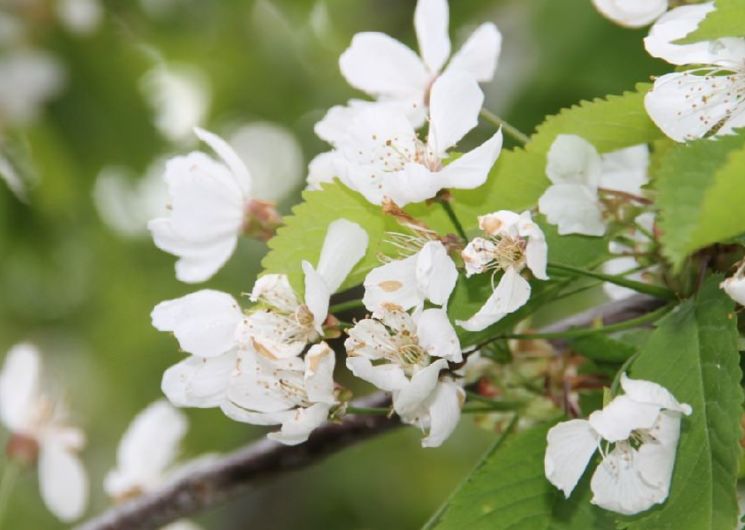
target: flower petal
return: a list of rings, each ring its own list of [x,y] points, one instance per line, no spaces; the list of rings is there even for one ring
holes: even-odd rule
[[[354,327],[347,331],[349,337],[345,342],[345,347],[350,356],[363,356],[371,360],[377,360],[385,357],[386,353],[396,348],[388,331],[382,323],[376,320],[370,319],[364,319],[357,322]]]
[[[373,96],[383,96],[396,98],[409,97],[415,94],[424,94],[430,78],[423,63],[413,51],[398,41],[382,33],[372,32],[363,32],[355,35],[349,48],[342,53],[339,60],[341,72],[349,84]]]
[[[312,314],[314,319],[314,328],[319,335],[323,335],[323,322],[327,319],[331,292],[323,278],[313,267],[308,261],[302,261],[302,268],[304,272],[305,284],[305,303]]]
[[[345,219],[338,219],[329,224],[316,270],[324,280],[328,289],[331,293],[336,292],[354,267],[365,255],[369,239],[366,231],[358,224]]]
[[[269,310],[253,311],[249,316],[245,318],[239,327],[237,333],[238,340],[241,345],[248,345],[264,356],[271,358],[283,359],[298,356],[306,346],[307,330],[301,330],[292,313],[288,316]]]
[[[630,147],[601,155],[602,163],[602,171],[600,184],[603,188],[621,191],[637,195],[642,194],[642,187],[648,182],[649,148],[645,143]]]
[[[645,442],[639,448],[636,455],[636,461],[639,472],[646,483],[660,489],[665,498],[668,495],[674,466],[680,432],[681,414],[676,412],[662,411],[655,425],[649,432],[653,439]]]
[[[246,166],[240,157],[228,143],[217,135],[195,126],[194,132],[197,136],[211,147],[216,152],[231,171],[237,185],[239,186],[245,197],[251,196],[252,178]]]
[[[501,49],[502,35],[493,23],[488,22],[481,25],[476,29],[456,54],[452,58],[445,71],[447,72],[454,71],[467,74],[480,82],[490,81],[494,76]]]
[[[745,277],[734,276],[724,280],[720,286],[725,292],[729,296],[736,302],[741,305],[745,305]],[[0,385],[2,385],[1,381]]]
[[[335,355],[333,350],[324,342],[311,346],[305,357],[305,389],[309,400],[316,402],[322,402],[328,404],[333,404],[337,402],[334,393],[334,384],[333,375],[335,363]]]
[[[557,424],[548,431],[547,438],[547,446],[544,461],[544,468],[547,479],[555,486],[564,492],[565,498],[569,497],[581,477],[591,458],[598,446],[599,436],[586,420],[575,419]]]
[[[308,166],[307,189],[317,191],[322,189],[322,184],[333,182],[339,173],[336,166],[339,155],[336,151],[328,151],[317,155],[311,160]]]
[[[585,186],[594,191],[598,186],[602,164],[601,158],[594,146],[580,136],[567,134],[562,134],[557,136],[550,148],[547,158],[546,172],[550,181],[555,184],[577,184]]]
[[[0,376],[0,417],[9,431],[14,432],[24,432],[30,428],[33,423],[39,397],[41,370],[41,360],[39,350],[34,346],[27,343],[21,343],[12,347],[6,356]]]
[[[438,77],[431,87],[430,96],[430,122],[427,145],[431,152],[440,158],[445,156],[448,149],[455,145],[471,130],[478,124],[478,116],[483,104],[484,96],[476,81],[471,77],[459,72],[449,72]]]
[[[547,254],[548,250],[545,236],[542,230],[532,219],[530,212],[526,211],[521,214],[518,228],[519,236],[528,238],[525,252],[526,258],[526,264],[536,278],[543,280],[549,279],[546,273],[547,261]]]
[[[503,135],[500,128],[491,138],[472,150],[464,154],[448,164],[437,173],[441,188],[472,189],[479,187],[486,182],[489,172],[494,165],[501,152],[503,141]]]
[[[651,428],[657,419],[662,407],[655,404],[637,402],[626,395],[616,397],[601,410],[593,412],[589,417],[588,421],[595,431],[604,439],[609,442],[617,442],[627,440],[634,430]]]
[[[284,274],[265,274],[256,280],[249,299],[253,302],[263,302],[285,313],[292,313],[298,308],[299,304],[294,291],[289,282],[289,278]]]
[[[417,335],[419,340],[419,344],[430,356],[443,358],[449,361],[458,363],[462,361],[462,353],[459,340],[456,333],[449,320],[446,312],[441,309],[431,308],[423,311],[416,317]]]
[[[667,11],[668,5],[668,0],[593,0],[593,4],[599,12],[609,19],[624,27],[637,28],[645,26],[651,23]]]
[[[152,310],[152,324],[157,330],[173,332],[184,351],[203,357],[215,357],[232,349],[236,344],[235,336],[237,328],[243,317],[241,310],[236,301],[228,294],[213,290],[201,290],[178,299],[162,302]]]
[[[296,445],[305,442],[308,438],[313,430],[320,426],[327,420],[330,407],[328,404],[317,403],[307,408],[299,408],[293,411],[282,424],[281,431],[270,433],[266,436],[271,439],[287,445]]]
[[[429,421],[429,428],[428,435],[421,440],[422,447],[439,447],[451,434],[456,428],[460,418],[461,410],[465,397],[465,393],[459,385],[451,381],[442,381],[437,384],[432,394],[428,409]]]
[[[209,358],[191,356],[167,369],[162,377],[161,389],[171,403],[178,407],[210,408],[219,406],[224,399],[230,376],[236,365],[236,354],[231,352],[217,357]]]
[[[408,418],[419,415],[419,410],[430,397],[436,386],[438,384],[440,371],[448,367],[446,359],[438,359],[428,366],[420,370],[412,376],[408,384],[399,391],[394,394],[393,399],[394,411],[405,420]]]
[[[689,415],[693,412],[689,404],[681,404],[675,398],[666,388],[654,382],[638,379],[631,379],[624,372],[621,376],[621,386],[626,396],[636,402],[654,405],[660,408]]]
[[[385,305],[394,304],[405,310],[422,305],[424,298],[419,290],[419,283],[417,277],[417,263],[419,259],[418,255],[413,255],[404,259],[391,261],[370,271],[364,281],[365,292],[363,298],[363,303],[368,310],[374,313],[381,311]]]
[[[571,184],[556,184],[548,187],[539,200],[539,211],[546,216],[548,222],[557,226],[559,235],[580,234],[594,236],[600,236],[605,233],[606,227],[602,217],[602,213],[597,195],[589,188],[583,185]]]
[[[346,362],[347,368],[357,377],[370,383],[383,391],[392,392],[400,390],[410,383],[409,382],[402,369],[398,364],[385,364],[373,365],[369,358],[360,356],[348,356]]]
[[[455,321],[458,325],[469,331],[480,331],[499,321],[508,314],[513,312],[525,304],[529,299],[531,290],[530,285],[513,267],[509,267],[504,273],[497,287],[489,298],[476,314],[466,321]]]
[[[76,455],[67,449],[62,441],[50,436],[41,443],[38,467],[41,493],[44,502],[52,513],[63,522],[70,522],[80,517],[84,512],[88,499],[88,478],[84,468]]]
[[[431,73],[438,73],[450,55],[451,45],[448,33],[449,27],[449,9],[447,0],[418,0],[414,16],[414,22],[420,53],[425,64]]]
[[[446,306],[449,298],[455,286],[458,275],[457,270],[444,245],[438,241],[432,241],[425,244],[417,254],[416,265],[416,282],[420,293],[424,293],[426,298],[436,305]]]

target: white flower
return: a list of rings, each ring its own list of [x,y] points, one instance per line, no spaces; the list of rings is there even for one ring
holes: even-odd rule
[[[152,323],[157,330],[173,332],[183,350],[191,354],[188,358],[167,369],[162,379],[162,391],[175,406],[208,408],[220,406],[224,399],[229,377],[236,364],[237,332],[244,316],[238,304],[230,295],[212,290],[201,290],[178,299],[159,303],[152,312]]]
[[[193,152],[188,155],[176,157],[168,161],[164,178],[168,186],[171,199],[170,215],[152,220],[148,225],[156,246],[180,258],[175,266],[178,280],[191,283],[203,281],[211,277],[231,257],[241,233],[253,229],[250,223],[257,220],[260,224],[268,219],[257,218],[258,211],[255,207],[259,202],[251,199],[252,178],[244,163],[227,143],[216,135],[200,129],[195,129],[197,136],[208,144],[222,158],[221,163],[201,152]]]
[[[679,142],[701,138],[710,135],[726,134],[745,124],[745,104],[743,98],[745,87],[745,39],[732,37],[689,44],[674,44],[680,39],[691,33],[714,7],[713,1],[705,4],[683,6],[672,10],[658,20],[645,40],[645,47],[650,54],[676,65],[691,65],[690,69],[664,75],[656,79],[652,89],[645,97],[645,107],[650,117],[667,136]]]
[[[602,460],[591,479],[592,503],[602,508],[626,515],[633,515],[665,501],[668,496],[680,431],[681,414],[691,415],[690,405],[678,403],[668,390],[653,382],[631,379],[622,373],[621,384],[624,394],[615,398],[601,410],[593,412],[587,421],[578,419],[560,423],[549,430],[547,438],[548,442],[544,463],[546,478],[568,497],[575,487],[596,450],[600,449]]]
[[[560,236],[573,233],[596,236],[605,234],[604,208],[599,196],[599,191],[616,191],[639,196],[642,187],[647,181],[647,169],[649,158],[647,145],[638,145],[601,156],[589,142],[576,135],[558,135],[552,145],[547,156],[546,174],[552,183],[539,199],[539,209],[546,217],[549,223],[557,225]]]
[[[4,54],[0,57],[0,110],[0,122],[20,125],[26,125],[36,119],[45,103],[57,94],[63,86],[65,74],[64,69],[54,57],[44,52],[21,48]]]
[[[396,305],[381,309],[377,318],[360,320],[348,333],[349,337],[345,342],[348,355],[346,363],[354,375],[367,381],[384,391],[392,392],[394,409],[404,422],[419,426],[429,434],[422,440],[423,447],[437,447],[451,434],[457,424],[464,399],[463,389],[450,378],[440,379],[440,372],[448,368],[448,362],[458,363],[462,361],[462,354],[458,338],[444,311],[440,309],[427,309],[411,316]]]
[[[501,130],[478,147],[445,165],[448,150],[476,126],[483,99],[483,93],[473,79],[455,71],[439,77],[432,85],[430,96],[428,137],[426,143],[419,139],[415,130],[404,115],[386,106],[380,108],[366,105],[358,109],[348,109],[342,113],[348,121],[347,126],[329,127],[324,134],[334,148],[334,157],[322,159],[325,174],[312,176],[315,183],[336,176],[346,185],[364,195],[366,199],[374,204],[380,204],[387,198],[401,206],[432,198],[443,188],[473,189],[483,184],[501,149],[502,141]]]
[[[420,125],[429,90],[447,62],[451,52],[451,43],[448,35],[449,17],[449,8],[446,0],[419,0],[415,12],[414,21],[421,57],[417,56],[411,49],[387,35],[377,32],[363,32],[355,35],[350,46],[341,56],[339,62],[342,74],[351,85],[384,102],[398,102],[407,108],[414,125]],[[488,81],[493,78],[501,45],[501,35],[493,23],[485,23],[478,27],[462,47],[450,60],[444,72],[458,72],[478,82]]]
[[[57,15],[64,26],[71,32],[80,35],[86,35],[95,31],[99,26],[103,18],[103,9],[98,0],[57,0],[56,5]]]
[[[267,437],[288,445],[295,445],[305,442],[312,431],[326,421],[330,410],[337,402],[334,390],[333,372],[335,363],[335,354],[323,341],[311,347],[304,358],[292,357],[282,359],[268,358],[258,352],[249,349],[241,352],[239,368],[232,374],[228,394],[228,398],[222,406],[223,412],[234,420],[257,425],[281,425],[280,431],[271,433]]]
[[[724,280],[720,285],[727,295],[731,297],[736,302],[741,305],[745,306],[745,261],[738,269],[734,275]]]
[[[458,274],[455,265],[443,244],[438,241],[429,241],[416,253],[404,259],[392,261],[374,269],[367,275],[364,282],[365,291],[363,302],[366,308],[374,313],[389,305],[396,305],[405,310],[413,308],[422,309],[426,300],[441,306],[446,306],[456,282]]]
[[[107,494],[114,499],[123,499],[151,491],[163,482],[167,472],[174,463],[182,440],[188,428],[186,417],[180,412],[165,401],[159,400],[150,405],[136,416],[123,436],[117,451],[117,467],[107,474],[104,483],[104,488]]]
[[[599,12],[609,19],[622,26],[633,28],[643,27],[651,23],[666,12],[668,8],[668,0],[593,0],[593,4]]]
[[[654,266],[641,268],[638,259],[632,255],[622,255],[626,253],[643,252],[651,242],[648,234],[653,234],[655,217],[654,213],[648,212],[638,215],[635,219],[635,223],[640,228],[632,228],[627,234],[627,238],[623,241],[614,240],[609,242],[609,251],[611,255],[619,255],[604,262],[602,268],[604,273],[610,275],[622,275],[628,279],[641,282],[648,281],[649,276],[658,268]],[[602,288],[610,298],[616,300],[622,299],[637,294],[634,290],[611,283],[605,281]]]
[[[181,64],[158,64],[143,75],[140,81],[140,90],[155,115],[154,123],[159,132],[167,139],[172,142],[182,141],[189,138],[194,128],[201,125],[209,109],[211,96],[208,82],[204,73],[193,65]]]
[[[12,435],[7,450],[10,457],[31,462],[38,462],[39,481],[42,498],[51,512],[62,521],[71,522],[83,514],[88,498],[88,478],[77,454],[85,444],[84,432],[67,424],[63,404],[44,394],[41,377],[41,361],[38,349],[28,344],[18,344],[8,352],[0,376],[0,419]]]
[[[532,220],[530,213],[526,211],[521,214],[503,210],[479,218],[479,225],[486,234],[486,238],[479,237],[472,239],[462,253],[466,268],[467,277],[479,273],[504,271],[501,279],[491,295],[479,311],[466,321],[456,321],[458,325],[469,331],[480,331],[500,320],[506,315],[515,311],[528,301],[531,289],[530,284],[521,276],[521,272],[526,266],[537,279],[546,280],[547,246],[543,232]]]
[[[357,224],[345,219],[337,219],[329,225],[320,254],[318,265],[314,268],[308,261],[303,261],[302,266],[305,276],[305,295],[303,304],[298,300],[285,274],[267,274],[258,279],[251,293],[251,301],[262,303],[267,308],[255,311],[245,318],[240,331],[243,341],[248,342],[265,356],[282,358],[295,356],[301,353],[307,343],[312,342],[323,336],[323,324],[328,315],[330,295],[337,291],[353,268],[365,254],[368,243],[367,233]]]

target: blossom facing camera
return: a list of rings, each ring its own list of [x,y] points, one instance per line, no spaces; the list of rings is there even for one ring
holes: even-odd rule
[[[176,275],[179,280],[189,283],[203,282],[213,276],[226,262],[232,254],[242,233],[249,233],[263,237],[272,232],[277,223],[278,216],[268,211],[266,203],[257,208],[252,197],[252,177],[244,163],[229,144],[215,134],[196,128],[194,133],[217,153],[221,160],[216,160],[201,152],[193,152],[185,156],[178,156],[168,161],[164,176],[170,195],[169,215],[151,220],[148,225],[156,245],[163,250],[179,257],[176,266]]]
[[[639,28],[647,25],[653,22],[667,11],[668,7],[668,0],[593,0],[593,4],[598,11],[604,16],[610,20],[622,26],[630,28]]]
[[[0,376],[0,419],[11,435],[7,450],[10,459],[15,459],[24,464],[35,464],[37,468],[42,499],[50,511],[61,521],[68,523],[78,519],[83,513],[87,504],[89,487],[87,474],[78,456],[85,444],[84,432],[67,424],[67,412],[62,402],[42,393],[43,388],[41,355],[35,347],[29,344],[18,344],[8,352]]]
[[[523,306],[529,300],[531,289],[530,284],[520,273],[527,267],[537,279],[546,280],[547,246],[543,232],[532,219],[529,211],[519,214],[510,211],[502,210],[479,218],[479,224],[486,237],[477,237],[470,241],[462,253],[467,275],[503,272],[498,284],[491,295],[477,313],[465,321],[455,321],[458,325],[469,331],[481,331]]]
[[[430,100],[430,88],[441,73],[457,72],[478,82],[490,81],[494,76],[501,47],[501,35],[494,23],[484,23],[475,30],[459,51],[451,57],[451,44],[449,36],[449,8],[447,0],[419,0],[415,10],[414,23],[420,52],[419,56],[407,46],[385,34],[377,32],[363,32],[355,35],[349,48],[340,56],[339,63],[341,72],[350,85],[378,99],[384,106],[393,104],[407,113],[414,126],[422,126],[427,105]]]
[[[548,444],[544,460],[545,474],[549,481],[569,497],[597,449],[603,458],[591,478],[592,503],[604,509],[626,515],[637,514],[665,501],[668,497],[680,432],[681,416],[693,413],[689,405],[679,403],[667,389],[650,381],[630,379],[624,372],[621,377],[621,384],[624,394],[616,397],[601,410],[593,412],[588,420],[576,419],[560,423],[549,430],[547,437]]]

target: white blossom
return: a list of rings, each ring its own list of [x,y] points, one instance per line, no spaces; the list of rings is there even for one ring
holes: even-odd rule
[[[399,307],[392,305],[381,309],[375,319],[362,319],[348,332],[349,338],[344,342],[348,355],[346,364],[353,374],[383,390],[392,393],[394,409],[404,422],[418,426],[428,433],[422,441],[423,447],[435,447],[441,445],[456,427],[465,395],[461,387],[448,376],[440,377],[440,373],[448,368],[448,362],[460,363],[462,359],[460,344],[446,313],[441,309],[426,309],[411,316]]]
[[[599,195],[600,191],[616,191],[637,195],[642,194],[642,187],[647,181],[647,169],[649,162],[649,153],[647,145],[638,145],[603,155],[599,154],[592,144],[577,135],[558,135],[552,145],[547,156],[546,172],[551,184],[539,199],[539,209],[546,217],[549,223],[557,225],[560,236],[573,233],[595,236],[603,235],[606,230],[605,209]]]
[[[268,437],[288,445],[295,445],[305,442],[312,431],[326,421],[332,407],[337,404],[334,388],[333,373],[335,362],[334,351],[323,341],[311,347],[303,360],[299,357],[278,358],[268,358],[260,352],[249,349],[241,351],[239,367],[231,376],[226,402],[222,406],[223,412],[234,420],[257,425],[282,425],[279,431],[270,433]]]
[[[44,104],[58,94],[64,84],[65,74],[64,69],[57,59],[44,52],[31,49],[19,48],[8,51],[0,57],[0,110],[0,122],[23,126],[28,124],[36,119],[40,113]]]
[[[743,262],[736,271],[735,274],[730,277],[725,279],[720,285],[727,295],[731,297],[736,302],[741,305],[745,306],[745,262]]]
[[[0,419],[11,434],[8,451],[10,457],[37,463],[41,495],[45,504],[56,517],[65,522],[71,522],[83,515],[88,499],[88,479],[84,468],[78,457],[78,452],[86,445],[83,431],[67,424],[67,413],[62,402],[45,393],[46,385],[42,380],[40,352],[31,344],[18,344],[8,352],[0,376]]]
[[[685,6],[673,9],[658,20],[645,40],[645,47],[652,56],[661,58],[674,65],[689,66],[684,70],[664,75],[656,79],[652,89],[645,97],[645,107],[650,117],[667,136],[679,142],[701,138],[710,135],[726,134],[745,124],[745,104],[742,99],[745,92],[745,38],[729,37],[689,44],[675,44],[681,39],[697,28],[699,23],[714,9],[714,2]]]
[[[202,152],[193,152],[185,156],[178,156],[168,161],[164,177],[168,187],[171,200],[170,215],[152,220],[148,225],[156,246],[180,258],[175,266],[178,280],[191,283],[203,281],[211,277],[231,256],[236,246],[239,235],[247,229],[252,217],[252,206],[257,202],[251,199],[252,178],[244,163],[227,143],[216,135],[200,129],[195,129],[197,136],[208,144],[223,160],[217,161]]]
[[[418,252],[404,259],[392,261],[374,269],[366,277],[364,283],[365,291],[363,301],[366,308],[373,312],[378,312],[387,305],[394,304],[405,310],[414,308],[422,309],[426,300],[436,305],[445,306],[455,286],[458,274],[454,263],[448,254],[446,247],[440,241],[428,241]]]
[[[350,188],[359,192],[374,204],[381,204],[386,198],[401,206],[432,198],[443,188],[473,189],[482,185],[500,152],[502,144],[501,130],[481,145],[446,164],[449,150],[477,125],[478,117],[483,101],[483,94],[474,79],[457,72],[450,72],[437,78],[430,89],[429,128],[426,142],[421,140],[405,115],[388,106],[363,105],[358,108],[333,108],[319,126],[323,136],[334,148],[331,155],[314,160],[311,181],[314,185],[337,177]]]
[[[414,22],[420,53],[420,57],[405,45],[385,34],[377,32],[363,32],[355,35],[350,46],[341,56],[339,62],[342,74],[351,85],[387,104],[397,104],[409,114],[415,126],[419,126],[422,122],[430,88],[441,73],[457,72],[479,82],[490,81],[494,75],[501,46],[501,35],[494,23],[485,23],[478,27],[458,52],[451,57],[451,42],[448,34],[449,10],[447,0],[418,0],[414,18]]]
[[[612,21],[622,26],[633,28],[643,27],[653,22],[667,11],[668,7],[668,0],[593,0],[593,4],[600,13]]]
[[[560,423],[549,430],[547,438],[548,442],[544,461],[546,478],[568,497],[575,487],[596,450],[600,450],[602,459],[591,479],[592,503],[602,508],[626,515],[639,513],[665,501],[668,496],[680,431],[681,415],[691,415],[692,409],[688,404],[679,404],[668,390],[653,382],[631,379],[622,373],[621,384],[624,394],[616,397],[601,410],[593,412],[587,420],[576,419]]]
[[[58,17],[66,29],[73,33],[80,35],[87,35],[93,32],[100,26],[104,13],[101,5],[98,0],[56,0],[55,7]]]
[[[252,312],[243,321],[240,332],[246,342],[250,342],[252,347],[266,356],[284,358],[299,355],[308,343],[323,337],[323,325],[328,315],[330,295],[338,290],[355,265],[365,255],[368,243],[367,233],[357,224],[345,219],[339,219],[329,224],[316,268],[306,261],[302,263],[305,280],[305,295],[302,304],[298,299],[285,274],[267,274],[257,280],[251,294],[251,300],[266,307]]]
[[[466,269],[467,276],[488,272],[492,274],[502,271],[502,276],[492,294],[478,312],[466,321],[456,321],[458,325],[469,331],[480,331],[502,319],[506,315],[515,311],[528,301],[531,289],[530,284],[520,273],[527,267],[537,279],[546,280],[547,246],[543,232],[533,221],[528,211],[519,214],[503,210],[479,218],[479,225],[487,237],[477,237],[470,241],[462,253]]]

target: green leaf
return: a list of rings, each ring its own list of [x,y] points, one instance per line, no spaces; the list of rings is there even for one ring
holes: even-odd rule
[[[679,400],[692,405],[693,415],[683,418],[680,443],[669,497],[665,504],[626,522],[629,529],[713,530],[735,528],[738,512],[736,485],[741,449],[739,442],[741,435],[740,422],[743,398],[737,341],[736,315],[733,302],[717,287],[722,278],[714,275],[706,281],[696,300],[684,303],[661,322],[632,366],[630,376],[656,382],[668,388]]]
[[[459,488],[440,511],[425,528],[429,530],[508,530],[589,529],[598,530],[616,528],[609,513],[598,509],[589,503],[589,489],[587,480],[582,481],[569,500],[565,500],[562,493],[551,485],[545,478],[543,464],[547,432],[550,425],[540,425],[510,437],[502,444],[498,443],[490,450],[476,469]]]
[[[736,135],[729,135],[713,140],[701,140],[680,145],[670,151],[662,160],[655,183],[658,194],[658,205],[661,211],[660,226],[662,230],[661,239],[665,256],[678,268],[689,254],[708,245],[734,237],[745,231],[745,216],[742,209],[745,202],[745,181],[742,177],[745,170],[745,134],[741,132]]]
[[[270,250],[261,263],[267,273],[282,273],[287,274],[294,289],[299,293],[304,293],[304,283],[301,262],[306,260],[313,264],[317,263],[328,226],[334,220],[344,218],[359,224],[367,231],[370,243],[366,255],[355,267],[342,287],[350,287],[361,283],[369,270],[381,264],[376,257],[384,245],[385,231],[401,230],[393,219],[382,214],[380,207],[371,204],[359,194],[338,183],[325,184],[321,191],[307,191],[303,193],[303,202],[294,207],[291,215],[285,217],[283,226],[279,228],[276,235],[268,243]]]
[[[613,338],[601,333],[570,339],[569,343],[574,351],[594,361],[616,363],[622,363],[633,355],[636,351],[635,346]]]
[[[712,40],[724,37],[740,37],[745,36],[745,11],[741,0],[716,0],[715,4],[716,9],[708,14],[705,19],[701,22],[696,30],[679,41],[681,43],[692,43],[704,40]]]

